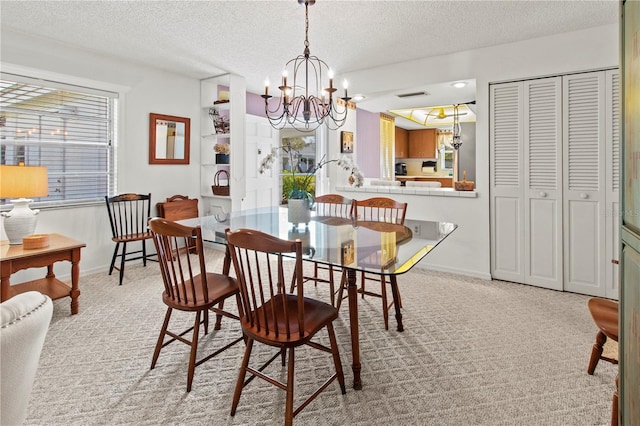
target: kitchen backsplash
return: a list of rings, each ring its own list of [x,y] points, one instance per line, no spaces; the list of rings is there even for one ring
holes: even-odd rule
[[[398,160],[398,162],[405,162],[407,166],[407,175],[412,176],[449,176],[452,170],[439,170],[433,173],[426,174],[422,172],[422,165],[423,159],[404,159],[402,160]]]

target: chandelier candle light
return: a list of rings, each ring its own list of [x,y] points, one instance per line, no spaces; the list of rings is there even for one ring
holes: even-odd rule
[[[306,131],[313,130],[325,123],[331,129],[335,130],[343,125],[347,116],[347,104],[350,99],[347,93],[348,83],[344,80],[344,97],[338,98],[345,102],[340,107],[333,95],[337,90],[333,85],[334,76],[333,72],[324,61],[315,56],[310,55],[308,36],[309,23],[308,12],[308,6],[315,4],[315,0],[298,0],[298,3],[305,6],[305,46],[303,54],[287,62],[282,75],[282,85],[278,87],[281,92],[274,109],[270,109],[269,101],[272,97],[269,93],[269,80],[265,80],[265,93],[261,96],[265,101],[265,113],[271,124],[276,129],[281,129],[287,126]],[[289,69],[291,69],[293,78],[293,84],[289,86]],[[325,83],[328,78],[328,87]]]

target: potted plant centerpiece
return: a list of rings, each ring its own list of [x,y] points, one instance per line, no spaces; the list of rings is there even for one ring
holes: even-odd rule
[[[216,143],[214,146],[215,156],[216,160],[216,164],[229,164],[230,145],[226,143]]]
[[[348,157],[337,159],[328,159],[324,156],[316,163],[310,167],[308,163],[301,162],[301,152],[308,144],[301,138],[286,138],[281,146],[273,148],[271,152],[262,160],[259,170],[261,174],[270,169],[278,157],[278,150],[284,151],[287,164],[283,173],[289,174],[283,178],[283,193],[287,197],[283,201],[287,204],[289,222],[296,224],[301,223],[308,223],[310,219],[310,210],[314,202],[315,182],[315,173],[329,163],[335,163],[344,170],[350,173],[349,182],[353,187],[361,187],[364,181],[364,177],[356,164]]]

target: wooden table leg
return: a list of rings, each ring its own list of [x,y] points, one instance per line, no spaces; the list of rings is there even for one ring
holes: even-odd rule
[[[226,247],[225,252],[225,257],[224,257],[222,273],[224,275],[229,276],[230,269],[231,263],[230,252],[228,246],[224,246]],[[216,314],[216,321],[214,326],[214,330],[220,330],[221,328],[222,314]],[[224,299],[218,306],[219,310],[223,310],[224,306]]]
[[[72,285],[70,294],[71,300],[71,314],[74,315],[79,312],[79,303],[78,299],[80,294],[79,285],[79,277],[80,273],[79,269],[80,253],[80,248],[78,248],[73,250],[72,256],[71,281]],[[53,275],[53,265],[50,265],[49,270],[50,274]]]
[[[0,302],[3,302],[9,299],[10,287],[11,265],[11,261],[5,261],[0,264],[1,273],[0,282]]]
[[[403,332],[403,327],[401,310],[399,292],[397,285],[396,275],[391,275],[390,278],[392,293],[393,298],[394,302],[395,311],[395,315],[397,322],[397,332]]]
[[[362,390],[362,384],[360,374],[361,370],[359,346],[358,314],[357,299],[356,270],[347,268],[348,297],[350,324],[352,351],[353,362],[352,366],[354,377],[354,381],[353,388],[357,390]]]

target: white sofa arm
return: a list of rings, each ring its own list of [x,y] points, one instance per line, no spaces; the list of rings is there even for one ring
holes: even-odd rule
[[[29,399],[39,362],[41,353],[53,312],[53,304],[49,297],[36,291],[29,291],[15,296],[0,304],[0,357],[2,361],[0,365],[0,425],[11,425],[22,424],[26,417]]]

